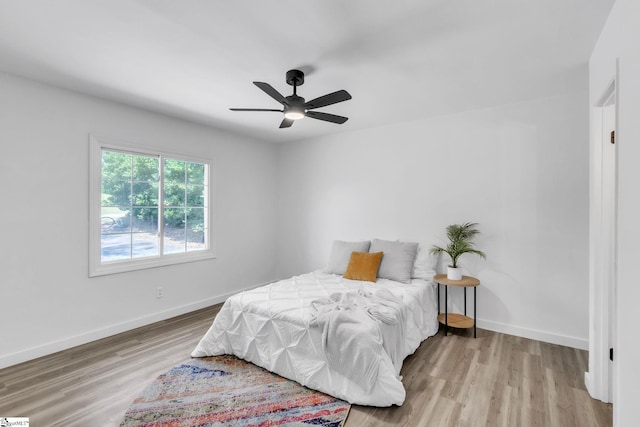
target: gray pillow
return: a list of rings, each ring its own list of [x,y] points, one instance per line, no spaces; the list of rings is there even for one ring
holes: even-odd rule
[[[378,277],[405,283],[410,283],[414,263],[419,243],[411,242],[390,241],[374,239],[370,247],[370,252],[383,252],[383,256],[378,273]]]
[[[354,242],[348,242],[336,240],[333,243],[328,265],[324,270],[325,273],[329,273],[343,275],[347,268],[352,252],[369,252],[369,248],[371,243],[370,241]]]
[[[419,244],[412,272],[412,278],[417,278],[429,281],[433,280],[436,273],[436,269],[439,258],[439,254],[431,254],[430,249]]]

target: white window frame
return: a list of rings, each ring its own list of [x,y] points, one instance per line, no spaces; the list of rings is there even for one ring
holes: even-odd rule
[[[90,134],[89,203],[89,276],[92,277],[126,272],[215,258],[213,247],[211,220],[213,208],[212,187],[212,179],[213,163],[211,159],[199,158],[182,154],[178,154],[120,141],[112,141]],[[103,149],[118,151],[138,155],[144,155],[159,156],[189,162],[203,163],[207,165],[207,178],[208,186],[206,195],[205,236],[207,248],[203,250],[173,254],[160,254],[148,257],[105,262],[101,261],[101,231],[102,153]]]

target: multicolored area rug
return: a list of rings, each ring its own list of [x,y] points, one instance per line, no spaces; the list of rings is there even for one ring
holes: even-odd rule
[[[337,427],[342,426],[351,407],[347,402],[307,388],[233,356],[217,356],[190,360],[171,369],[149,385],[127,410],[120,427],[158,427],[162,426],[183,427],[206,427],[233,426],[243,427],[292,426],[314,426]]]

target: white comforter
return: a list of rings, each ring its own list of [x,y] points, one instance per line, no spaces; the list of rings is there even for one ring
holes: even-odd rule
[[[421,341],[437,332],[438,328],[435,286],[430,282],[414,278],[409,285],[379,278],[377,283],[348,280],[336,275],[314,272],[274,283],[234,295],[225,302],[209,330],[192,353],[193,357],[232,354],[301,384],[356,404],[379,406],[401,405],[405,398],[405,391],[399,374],[404,358],[415,351]]]

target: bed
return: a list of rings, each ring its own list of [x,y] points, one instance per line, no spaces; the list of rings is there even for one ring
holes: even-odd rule
[[[356,404],[384,407],[403,404],[405,395],[400,372],[404,358],[413,353],[424,339],[435,334],[438,328],[435,284],[427,278],[410,278],[401,282],[380,277],[374,282],[349,279],[327,269],[297,276],[239,293],[227,299],[210,328],[191,355],[195,357],[231,354],[306,386]]]

